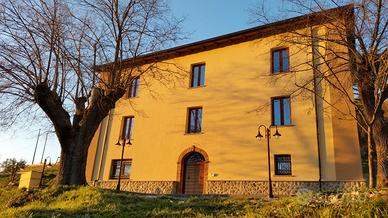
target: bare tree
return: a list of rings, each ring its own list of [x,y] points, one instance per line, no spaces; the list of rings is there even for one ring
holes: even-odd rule
[[[147,73],[153,74],[160,73],[159,78],[168,78],[175,72],[158,70],[159,63],[155,59],[145,67],[141,67],[138,58],[145,54],[165,48],[180,39],[180,21],[169,15],[169,10],[165,1],[161,0],[88,0],[80,1],[48,0],[2,0],[0,6],[0,117],[4,119],[3,125],[11,125],[20,118],[24,118],[37,109],[43,112],[54,127],[61,147],[61,157],[58,184],[85,184],[85,170],[88,148],[92,138],[100,123],[125,93],[126,88],[134,78]],[[98,64],[110,62],[110,64],[98,66]]]
[[[279,40],[279,44],[294,44],[301,50],[310,49],[311,60],[291,67],[291,71],[297,72],[304,71],[313,72],[309,78],[300,83],[294,81],[292,93],[310,92],[317,98],[326,103],[344,117],[356,119],[361,129],[367,133],[368,137],[369,181],[370,187],[374,186],[373,154],[375,149],[377,157],[377,186],[388,186],[388,124],[384,119],[382,105],[388,96],[388,51],[387,34],[388,18],[387,1],[381,0],[358,0],[350,1],[332,0],[328,1],[316,0],[287,0],[283,2],[285,8],[282,14],[294,15],[310,13],[309,18],[292,29]],[[345,108],[340,108],[334,103],[330,103],[323,90],[325,85],[335,89],[339,96],[349,105]],[[260,22],[274,21],[265,13],[264,5],[262,1],[254,12],[254,17]],[[359,101],[355,100],[352,85]],[[355,108],[358,116],[352,112]],[[374,139],[375,147],[372,142]],[[328,10],[333,7],[337,8]]]

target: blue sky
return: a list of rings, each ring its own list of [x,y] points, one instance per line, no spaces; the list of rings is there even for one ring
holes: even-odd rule
[[[250,19],[249,8],[254,6],[258,0],[169,0],[173,12],[176,16],[185,17],[184,31],[188,33],[190,38],[186,42],[191,42],[209,38],[245,29],[254,26],[248,24]]]
[[[249,24],[252,15],[247,11],[256,4],[257,0],[169,0],[172,11],[178,17],[185,17],[185,21],[183,25],[183,30],[188,33],[189,38],[180,44],[192,42],[209,38],[245,29],[255,25]],[[11,130],[0,132],[0,162],[7,158],[14,157],[18,159],[23,158],[29,163],[31,162],[38,133],[38,127],[31,126],[26,130]],[[48,138],[46,150],[44,157],[49,156],[54,162],[59,155],[60,148],[55,135],[51,134]],[[45,135],[42,135],[39,140],[37,152],[35,159],[35,163],[40,162],[45,139]],[[274,8],[281,5],[282,0],[266,0],[270,7]]]

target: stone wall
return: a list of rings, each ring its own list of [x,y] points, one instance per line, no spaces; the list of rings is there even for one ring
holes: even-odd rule
[[[325,191],[332,191],[330,192],[339,191],[352,191],[361,189],[366,187],[366,182],[364,181],[326,181],[322,183],[322,189]]]
[[[262,195],[267,192],[268,188],[268,182],[262,181],[208,181],[207,186],[207,194],[237,195]]]
[[[213,195],[228,195],[251,196],[259,196],[268,194],[268,181],[208,181],[207,183],[206,194]],[[125,180],[121,182],[121,190],[131,192],[151,194],[176,194],[176,188],[177,182],[173,181],[131,181]],[[273,193],[276,196],[288,196],[297,194],[301,192],[312,191],[319,191],[319,182],[315,181],[272,181]],[[366,186],[365,181],[322,181],[322,191],[350,191],[359,189]],[[118,181],[97,181],[92,184],[96,187],[108,189],[115,189]]]
[[[252,196],[257,195],[268,195],[268,181],[208,181],[207,194],[244,195],[248,195]],[[301,192],[312,191],[319,191],[319,181],[273,181],[272,184],[273,194],[276,196],[284,196],[295,195]],[[365,181],[322,181],[322,191],[350,191],[359,189],[366,186]]]
[[[311,181],[276,181],[274,182],[273,183],[273,192],[274,196],[284,196],[295,195],[300,192],[311,191],[319,191],[319,182]]]
[[[152,194],[174,194],[175,192],[176,182],[172,181],[133,181],[123,180],[120,185],[120,189],[123,191]],[[96,187],[100,188],[109,189],[115,189],[117,185],[117,181],[96,181],[93,185]]]

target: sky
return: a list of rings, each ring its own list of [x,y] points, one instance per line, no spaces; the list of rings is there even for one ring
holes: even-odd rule
[[[188,39],[178,44],[183,44],[197,41],[241,30],[255,26],[249,22],[253,16],[249,13],[249,8],[251,8],[256,4],[257,0],[169,0],[173,15],[180,17],[185,17],[185,21],[183,24],[183,31],[187,33]],[[35,146],[38,136],[38,128],[32,124],[25,124],[30,126],[25,130],[9,129],[10,130],[0,132],[0,163],[7,158],[14,158],[26,160],[29,165],[32,162]],[[43,159],[49,156],[48,160],[56,161],[60,153],[60,147],[55,134],[49,134]],[[41,160],[46,135],[44,132],[39,138],[35,159],[34,163],[39,163]],[[265,0],[271,8],[281,7],[281,0]]]

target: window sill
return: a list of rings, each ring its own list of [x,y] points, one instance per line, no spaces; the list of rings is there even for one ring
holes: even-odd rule
[[[189,91],[191,89],[196,89],[203,88],[207,87],[207,85],[203,85],[203,86],[189,87],[188,86]]]
[[[279,177],[277,178],[291,177],[296,177],[296,175],[291,175],[293,174],[289,175],[277,175],[275,174],[271,176],[274,178]]]
[[[268,75],[272,76],[285,75],[293,73],[293,71],[288,71],[286,72],[278,72],[274,73],[272,72]]]
[[[109,181],[118,181],[118,178],[109,178]],[[121,180],[129,180],[131,179],[127,177],[123,178],[125,177],[121,177]]]
[[[279,128],[286,127],[294,127],[297,125],[291,124],[289,125],[280,125],[276,126]],[[273,127],[275,127],[275,125],[270,126]]]
[[[205,133],[201,131],[202,132],[198,132],[188,133],[187,132],[183,135],[200,135]]]

